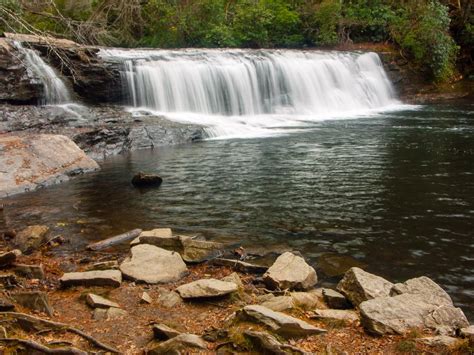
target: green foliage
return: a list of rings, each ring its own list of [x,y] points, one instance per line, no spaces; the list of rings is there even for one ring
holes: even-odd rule
[[[341,18],[341,5],[339,0],[323,0],[317,9],[314,15],[314,22],[318,30],[316,35],[314,39],[317,45],[328,46],[334,45],[339,42],[338,33],[338,25]]]
[[[272,14],[269,9],[267,9],[262,1],[242,0],[236,5],[233,23],[234,37],[240,45],[247,47],[265,47],[269,45],[269,36],[268,29],[272,19]]]

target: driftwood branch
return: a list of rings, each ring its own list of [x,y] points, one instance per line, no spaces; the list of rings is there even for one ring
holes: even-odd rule
[[[110,352],[115,353],[119,353],[119,351],[110,346],[103,343],[93,337],[78,329],[66,324],[62,323],[55,322],[47,320],[23,313],[11,312],[2,312],[0,315],[0,320],[5,320],[9,318],[17,321],[21,325],[25,326],[25,323],[31,325],[37,325],[47,327],[57,330],[61,330],[68,331],[72,333],[76,334],[87,340],[92,344],[97,347]]]
[[[105,249],[114,246],[123,242],[130,241],[134,239],[139,236],[142,232],[142,230],[140,229],[134,229],[134,230],[112,237],[96,243],[90,244],[87,247],[88,250],[91,250],[96,251]]]
[[[73,355],[87,355],[88,353],[79,349],[72,347],[50,348],[39,343],[32,341],[23,339],[13,338],[0,338],[0,344],[6,344],[11,345],[17,344],[25,347],[31,350],[35,350],[47,354]]]

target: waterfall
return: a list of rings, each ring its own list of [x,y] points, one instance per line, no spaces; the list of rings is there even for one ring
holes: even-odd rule
[[[104,59],[123,62],[123,77],[130,100],[129,104],[140,110],[146,109],[179,121],[198,123],[209,126],[212,136],[241,136],[258,135],[284,131],[287,127],[301,126],[315,121],[338,117],[350,117],[388,108],[398,104],[394,91],[377,54],[348,52],[273,50],[207,50],[199,49],[177,50],[129,50],[110,49],[99,52]]]
[[[71,99],[68,89],[64,83],[51,66],[50,66],[33,50],[25,47],[19,42],[15,41],[14,44],[18,50],[23,56],[28,71],[33,80],[38,80],[44,86],[44,98],[41,104],[48,105],[55,105],[69,103]]]

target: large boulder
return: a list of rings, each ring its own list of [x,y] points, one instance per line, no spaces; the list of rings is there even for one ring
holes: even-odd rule
[[[0,137],[0,198],[27,191],[32,191],[42,187],[69,180],[73,176],[99,169],[98,164],[90,158],[70,139],[61,135],[53,135],[42,134],[38,135],[29,135],[24,137],[16,136],[6,136]]]
[[[120,287],[122,279],[122,275],[120,271],[116,270],[103,270],[101,271],[96,271],[78,272],[66,273],[60,278],[60,282],[63,287],[74,286],[105,286]]]
[[[357,267],[354,267],[347,271],[342,279],[337,286],[337,290],[343,294],[354,306],[358,306],[362,302],[379,297],[386,297],[390,295],[393,284],[381,277],[369,273]]]
[[[392,296],[406,293],[411,294],[419,294],[424,296],[427,300],[434,299],[437,304],[441,303],[445,303],[447,305],[453,305],[452,299],[441,287],[428,277],[423,276],[416,278],[410,279],[403,283],[399,283],[394,285],[391,290],[390,293]]]
[[[427,298],[422,294],[415,294],[405,293],[391,297],[381,297],[362,302],[359,305],[361,316],[361,323],[369,332],[380,335],[387,334],[403,334],[415,328],[429,328],[434,329],[439,327],[448,328],[455,330],[469,325],[467,320],[461,309],[455,307],[451,305],[446,305],[445,299],[441,298]]]
[[[125,277],[136,281],[149,283],[151,284],[172,282],[177,281],[187,274],[187,268],[181,257],[178,253],[166,250],[152,245],[144,244],[140,244],[131,248],[131,256],[125,259],[119,267]]]
[[[246,318],[259,322],[267,326],[280,335],[287,337],[300,337],[324,333],[326,330],[318,328],[308,323],[280,312],[273,311],[263,306],[257,305],[252,305],[246,306],[240,311],[240,316]]]
[[[201,298],[216,297],[223,296],[234,292],[238,290],[238,285],[233,282],[228,282],[215,279],[203,279],[179,286],[176,290],[183,299]]]
[[[266,272],[263,277],[266,284],[271,288],[305,290],[312,288],[317,282],[317,278],[316,271],[312,267],[308,265],[302,257],[289,252],[285,252],[277,258],[273,265]]]
[[[24,253],[27,254],[31,253],[37,249],[46,242],[46,236],[50,229],[46,226],[38,225],[32,225],[34,226],[29,226],[18,233],[15,238],[14,243],[16,247]]]

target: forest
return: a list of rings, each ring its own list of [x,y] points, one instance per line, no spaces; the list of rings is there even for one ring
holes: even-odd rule
[[[460,71],[465,74],[472,73],[472,51],[474,39],[474,22],[472,14],[472,4],[469,0],[259,0],[34,0],[0,0],[0,31],[27,33],[47,33],[54,36],[68,38],[83,44],[131,47],[153,47],[168,48],[201,47],[219,48],[234,47],[259,48],[332,48],[360,43],[382,43],[392,46],[411,63],[426,72],[427,77],[436,82],[446,82],[456,77]]]

